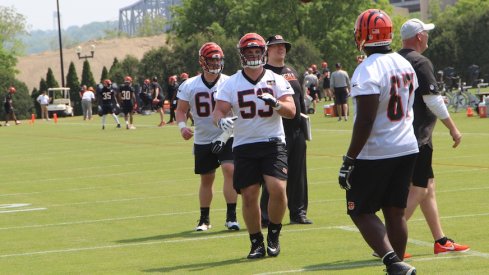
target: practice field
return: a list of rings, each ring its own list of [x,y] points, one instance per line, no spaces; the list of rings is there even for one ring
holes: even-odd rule
[[[60,118],[57,124],[38,120],[32,126],[25,120],[21,126],[0,127],[2,140],[0,166],[2,178],[0,185],[0,274],[141,274],[156,273],[201,274],[279,274],[284,273],[349,274],[382,274],[383,266],[379,260],[371,256],[371,252],[347,215],[343,190],[338,187],[337,178],[342,156],[346,151],[351,136],[352,120],[346,122],[323,116],[322,111],[312,115],[313,141],[308,142],[309,216],[315,223],[311,225],[290,225],[287,211],[281,236],[282,253],[276,258],[267,257],[260,260],[246,260],[250,242],[245,228],[237,232],[228,232],[224,226],[226,207],[222,194],[222,176],[218,170],[211,213],[212,230],[205,232],[193,232],[199,217],[198,191],[199,179],[193,172],[192,141],[183,141],[176,126],[156,127],[160,118],[155,114],[135,117],[136,130],[116,129],[113,120],[108,117],[106,130],[101,130],[100,118],[85,122],[80,117]],[[438,121],[434,137],[435,151],[434,166],[438,187],[437,195],[444,232],[457,241],[472,247],[467,253],[434,256],[431,234],[419,209],[409,222],[409,241],[407,251],[414,256],[407,261],[418,268],[418,274],[489,274],[489,247],[487,235],[489,228],[489,119],[469,118],[463,113],[452,114],[464,136],[460,148],[452,149],[451,139],[445,127]],[[238,220],[244,228],[240,198],[238,204]]]

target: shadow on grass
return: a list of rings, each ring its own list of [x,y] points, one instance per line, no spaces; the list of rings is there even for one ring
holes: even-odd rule
[[[338,261],[334,262],[308,266],[304,267],[305,272],[306,271],[310,271],[331,270],[353,270],[359,268],[375,266],[378,266],[380,270],[385,269],[385,266],[377,259],[372,259],[372,260],[350,261]]]
[[[184,265],[180,265],[165,267],[142,270],[142,272],[153,273],[163,273],[176,271],[180,270],[184,270],[196,272],[201,272],[207,270],[205,269],[210,269],[222,266],[231,265],[249,262],[252,263],[256,263],[256,260],[251,261],[245,258],[240,258],[236,259],[232,259],[221,261],[216,262],[196,263]]]
[[[189,231],[177,232],[179,233],[166,234],[151,236],[131,239],[119,240],[115,241],[118,243],[132,243],[152,241],[183,238],[196,238],[196,239],[204,237],[212,237],[221,235],[224,237],[228,236],[225,234],[235,234],[241,231],[232,231],[225,229],[224,230],[216,231],[198,232],[193,230]],[[247,233],[246,231],[242,231],[243,232]]]

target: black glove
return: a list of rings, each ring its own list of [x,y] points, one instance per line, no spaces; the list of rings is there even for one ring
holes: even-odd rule
[[[278,110],[282,107],[281,106],[275,97],[268,93],[263,93],[263,94],[256,96],[260,99],[270,104],[273,109]]]
[[[354,159],[350,157],[345,155],[344,157],[343,155],[343,163],[340,169],[339,174],[339,178],[338,178],[340,186],[342,189],[349,190],[351,189],[350,178],[351,173],[354,169]]]
[[[223,150],[226,143],[230,137],[231,136],[231,132],[228,131],[224,131],[222,134],[211,142],[211,149],[212,153],[217,154],[218,154]]]

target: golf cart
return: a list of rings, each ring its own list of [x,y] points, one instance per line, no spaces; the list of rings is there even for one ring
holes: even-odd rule
[[[50,103],[47,107],[48,111],[51,117],[55,112],[59,116],[74,116],[73,108],[71,104],[70,95],[70,88],[48,88],[48,96],[50,99]]]

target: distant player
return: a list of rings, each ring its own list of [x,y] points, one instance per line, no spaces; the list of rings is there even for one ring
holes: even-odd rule
[[[115,91],[113,87],[110,79],[103,80],[103,85],[99,85],[97,90],[98,110],[99,115],[102,116],[102,129],[105,130],[106,115],[109,114],[112,116],[117,125],[117,128],[121,128],[119,120],[116,114],[115,114],[121,106],[117,102]]]
[[[13,100],[13,93],[14,95],[16,91],[16,87],[10,86],[8,91],[5,97],[4,102],[4,109],[6,114],[5,118],[5,122],[4,126],[10,126],[8,122],[9,122],[9,118],[10,119],[14,120],[16,125],[18,125],[22,123],[17,119],[14,111]]]
[[[119,89],[118,98],[121,103],[122,111],[124,113],[124,117],[126,126],[126,129],[136,129],[133,123],[133,112],[136,107],[137,109],[137,103],[135,95],[135,91],[132,85],[132,79],[129,75],[124,78],[124,83]]]
[[[164,110],[163,108],[164,104],[164,100],[163,91],[160,85],[156,76],[154,77],[153,77],[152,81],[149,85],[152,99],[153,109],[160,114],[160,122],[158,126],[158,127],[162,127],[166,124],[164,120]]]
[[[287,207],[286,187],[287,173],[287,156],[282,116],[290,119],[294,117],[296,110],[292,96],[294,92],[289,83],[284,77],[264,68],[267,48],[265,40],[259,35],[255,33],[248,33],[241,38],[238,44],[239,52],[243,69],[237,72],[217,88],[216,97],[216,106],[214,112],[214,123],[222,130],[234,129],[233,153],[235,162],[234,187],[242,196],[243,204],[243,215],[248,231],[251,244],[251,249],[247,257],[251,259],[261,258],[265,256],[264,238],[261,229],[261,218],[259,202],[261,183],[264,182],[270,194],[268,210],[269,218],[267,241],[267,252],[269,256],[278,256],[280,252],[279,236],[282,226],[282,220]],[[232,111],[237,117],[236,121],[226,115]]]
[[[178,102],[176,113],[176,118],[182,136],[186,141],[194,135],[195,174],[200,174],[201,180],[199,194],[200,209],[201,213],[198,225],[194,230],[199,231],[205,231],[211,228],[209,213],[213,194],[213,186],[216,168],[221,167],[224,179],[223,192],[227,205],[227,210],[225,226],[231,230],[239,230],[240,227],[236,217],[236,210],[237,194],[232,185],[234,166],[233,161],[231,132],[224,131],[215,127],[212,120],[212,111],[215,104],[214,93],[218,85],[229,77],[221,73],[223,68],[224,60],[224,54],[220,46],[212,42],[207,42],[199,49],[199,63],[203,70],[203,74],[195,76],[185,81],[179,88],[177,96]],[[186,125],[188,110],[193,113],[195,124],[195,137],[192,130]]]
[[[416,269],[403,261],[407,240],[407,226],[404,214],[406,206],[410,183],[418,151],[418,147],[412,126],[413,118],[414,91],[418,86],[415,71],[409,62],[397,53],[392,52],[391,46],[393,30],[392,22],[388,15],[381,10],[369,9],[360,14],[355,23],[355,40],[358,49],[366,53],[367,57],[356,69],[352,77],[351,94],[356,109],[351,141],[339,172],[339,184],[346,192],[346,204],[347,212],[367,243],[381,258],[386,267],[387,274],[416,274]],[[383,213],[385,225],[376,214],[380,209]]]

